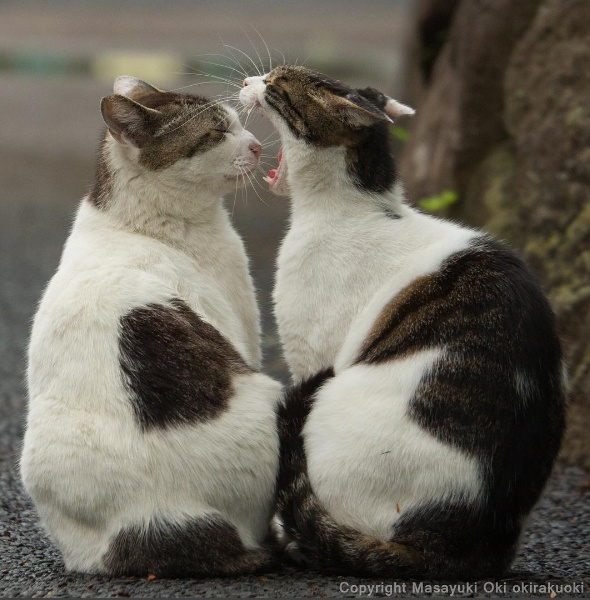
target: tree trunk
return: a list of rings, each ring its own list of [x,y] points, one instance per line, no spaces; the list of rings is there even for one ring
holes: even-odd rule
[[[460,200],[447,211],[447,215],[488,230],[517,247],[538,274],[556,312],[569,366],[571,403],[566,437],[562,450],[562,460],[590,468],[590,1],[582,0],[461,0],[449,15],[450,25],[446,41],[437,53],[430,75],[417,60],[413,69],[422,68],[423,87],[411,136],[400,165],[411,202],[449,190],[456,191]],[[428,17],[428,2],[424,2],[419,17],[418,45],[425,44],[422,25]],[[422,48],[425,56],[432,56],[432,50]]]

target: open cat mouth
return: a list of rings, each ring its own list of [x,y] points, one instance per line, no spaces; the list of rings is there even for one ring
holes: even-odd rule
[[[270,169],[267,176],[262,179],[269,184],[269,189],[273,190],[277,185],[282,177],[283,166],[283,150],[280,146],[278,154],[278,165],[276,169]]]

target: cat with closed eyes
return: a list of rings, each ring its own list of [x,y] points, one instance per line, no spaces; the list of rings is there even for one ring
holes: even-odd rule
[[[243,129],[233,108],[200,97],[162,91],[132,77],[119,77],[114,84],[114,94],[102,99],[101,112],[108,128],[99,152],[95,183],[81,203],[57,271],[45,291],[34,320],[30,342],[28,374],[29,405],[21,466],[22,479],[48,532],[63,555],[68,570],[115,575],[155,575],[162,577],[236,574],[260,569],[269,564],[270,552],[265,542],[273,510],[279,448],[276,414],[282,387],[261,372],[259,315],[243,242],[233,228],[221,198],[236,187],[236,176],[257,166],[261,147],[253,135]]]
[[[559,447],[564,425],[564,369],[553,313],[534,275],[509,248],[485,234],[422,213],[406,205],[391,150],[390,122],[414,111],[372,88],[355,89],[304,67],[280,66],[265,75],[246,79],[239,98],[247,108],[258,107],[278,129],[282,144],[278,168],[267,178],[272,191],[291,197],[291,224],[280,250],[274,298],[280,337],[294,383],[280,412],[281,460],[277,503],[291,550],[327,571],[383,577],[413,576],[468,579],[501,574],[509,568],[528,516],[543,490]]]

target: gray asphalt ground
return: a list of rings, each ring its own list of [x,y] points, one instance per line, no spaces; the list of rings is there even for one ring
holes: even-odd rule
[[[65,573],[60,556],[39,527],[34,510],[19,482],[18,460],[26,402],[24,378],[27,335],[38,298],[55,269],[78,201],[91,181],[94,151],[101,127],[98,98],[109,93],[109,83],[89,78],[62,76],[35,78],[9,73],[0,74],[0,597],[305,597],[358,596],[354,585],[375,585],[383,582],[331,577],[285,565],[273,573],[227,580],[172,580],[110,579]],[[31,1],[0,3],[0,52],[35,47],[84,53],[115,45],[131,48],[150,46],[205,53],[218,42],[218,31],[228,42],[248,50],[236,22],[212,10],[199,14],[198,26],[190,27],[190,3],[181,3],[164,18],[158,2],[142,21],[133,20],[133,2],[121,3],[108,12],[86,3],[84,11],[56,1],[51,10],[37,3],[38,19],[31,19]],[[529,584],[582,584],[571,594],[557,592],[557,596],[590,596],[590,483],[588,475],[577,469],[558,467],[533,517],[511,576],[492,592],[480,581],[477,588],[458,590],[454,596],[498,596],[551,597],[552,589],[531,588]],[[390,32],[384,25],[388,3],[382,1],[364,15],[307,14],[302,8],[288,18],[276,13],[262,14],[255,22],[265,36],[270,32],[272,47],[288,47],[292,53],[316,50],[329,53],[335,49],[350,58],[369,54],[376,60],[391,55],[393,63],[358,83],[371,84],[395,93],[390,81],[401,46],[391,32],[400,34],[408,25],[399,14]],[[250,252],[263,313],[268,372],[286,379],[274,332],[269,300],[276,249],[286,223],[287,205],[259,190],[261,199],[251,190],[227,201]],[[391,596],[451,595],[413,587],[411,582],[398,582]],[[272,132],[263,122],[252,122],[252,130],[262,140]],[[329,48],[315,35],[332,25]],[[272,144],[264,152],[274,156],[277,144]],[[386,587],[372,595],[389,595]],[[264,2],[252,2],[261,9]]]

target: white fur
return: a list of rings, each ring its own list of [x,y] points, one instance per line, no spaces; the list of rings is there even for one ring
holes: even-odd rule
[[[335,520],[381,539],[390,539],[393,524],[408,509],[432,500],[476,499],[480,491],[480,477],[477,462],[458,450],[437,441],[407,416],[408,403],[422,378],[432,369],[443,350],[432,349],[395,361],[386,366],[359,365],[346,369],[325,384],[318,393],[304,430],[310,481],[317,496]]]
[[[90,572],[104,571],[102,558],[112,538],[122,526],[164,518],[178,522],[190,517],[217,513],[235,525],[246,547],[257,547],[266,534],[272,506],[278,459],[278,441],[274,416],[281,393],[281,385],[259,373],[235,376],[229,407],[220,417],[204,423],[143,432],[138,428],[120,372],[118,350],[119,321],[130,309],[180,298],[225,336],[254,370],[261,367],[259,316],[243,243],[232,226],[221,199],[222,193],[235,187],[236,162],[254,162],[248,147],[254,138],[235,119],[229,139],[210,152],[178,163],[159,173],[141,172],[134,160],[136,149],[109,139],[110,161],[117,173],[113,197],[104,211],[83,200],[57,271],[46,290],[36,315],[30,343],[28,381],[30,401],[21,467],[24,485],[34,500],[43,522],[62,552],[68,569]]]
[[[383,539],[390,539],[392,525],[402,512],[432,499],[477,498],[481,490],[481,477],[473,458],[440,442],[408,418],[408,404],[421,379],[434,367],[445,348],[420,352],[404,358],[374,366],[362,365],[352,366],[363,343],[385,305],[418,276],[435,272],[448,256],[467,247],[478,233],[418,212],[404,204],[401,186],[379,197],[356,189],[346,172],[344,148],[317,149],[294,137],[283,121],[264,100],[264,78],[251,77],[239,96],[246,106],[260,106],[280,131],[292,200],[292,222],[280,250],[274,295],[279,332],[293,380],[298,382],[332,366],[337,374],[319,390],[304,431],[310,479],[314,490],[336,521]],[[386,218],[384,207],[400,215],[401,219]],[[406,107],[399,105],[396,109],[408,115]]]

